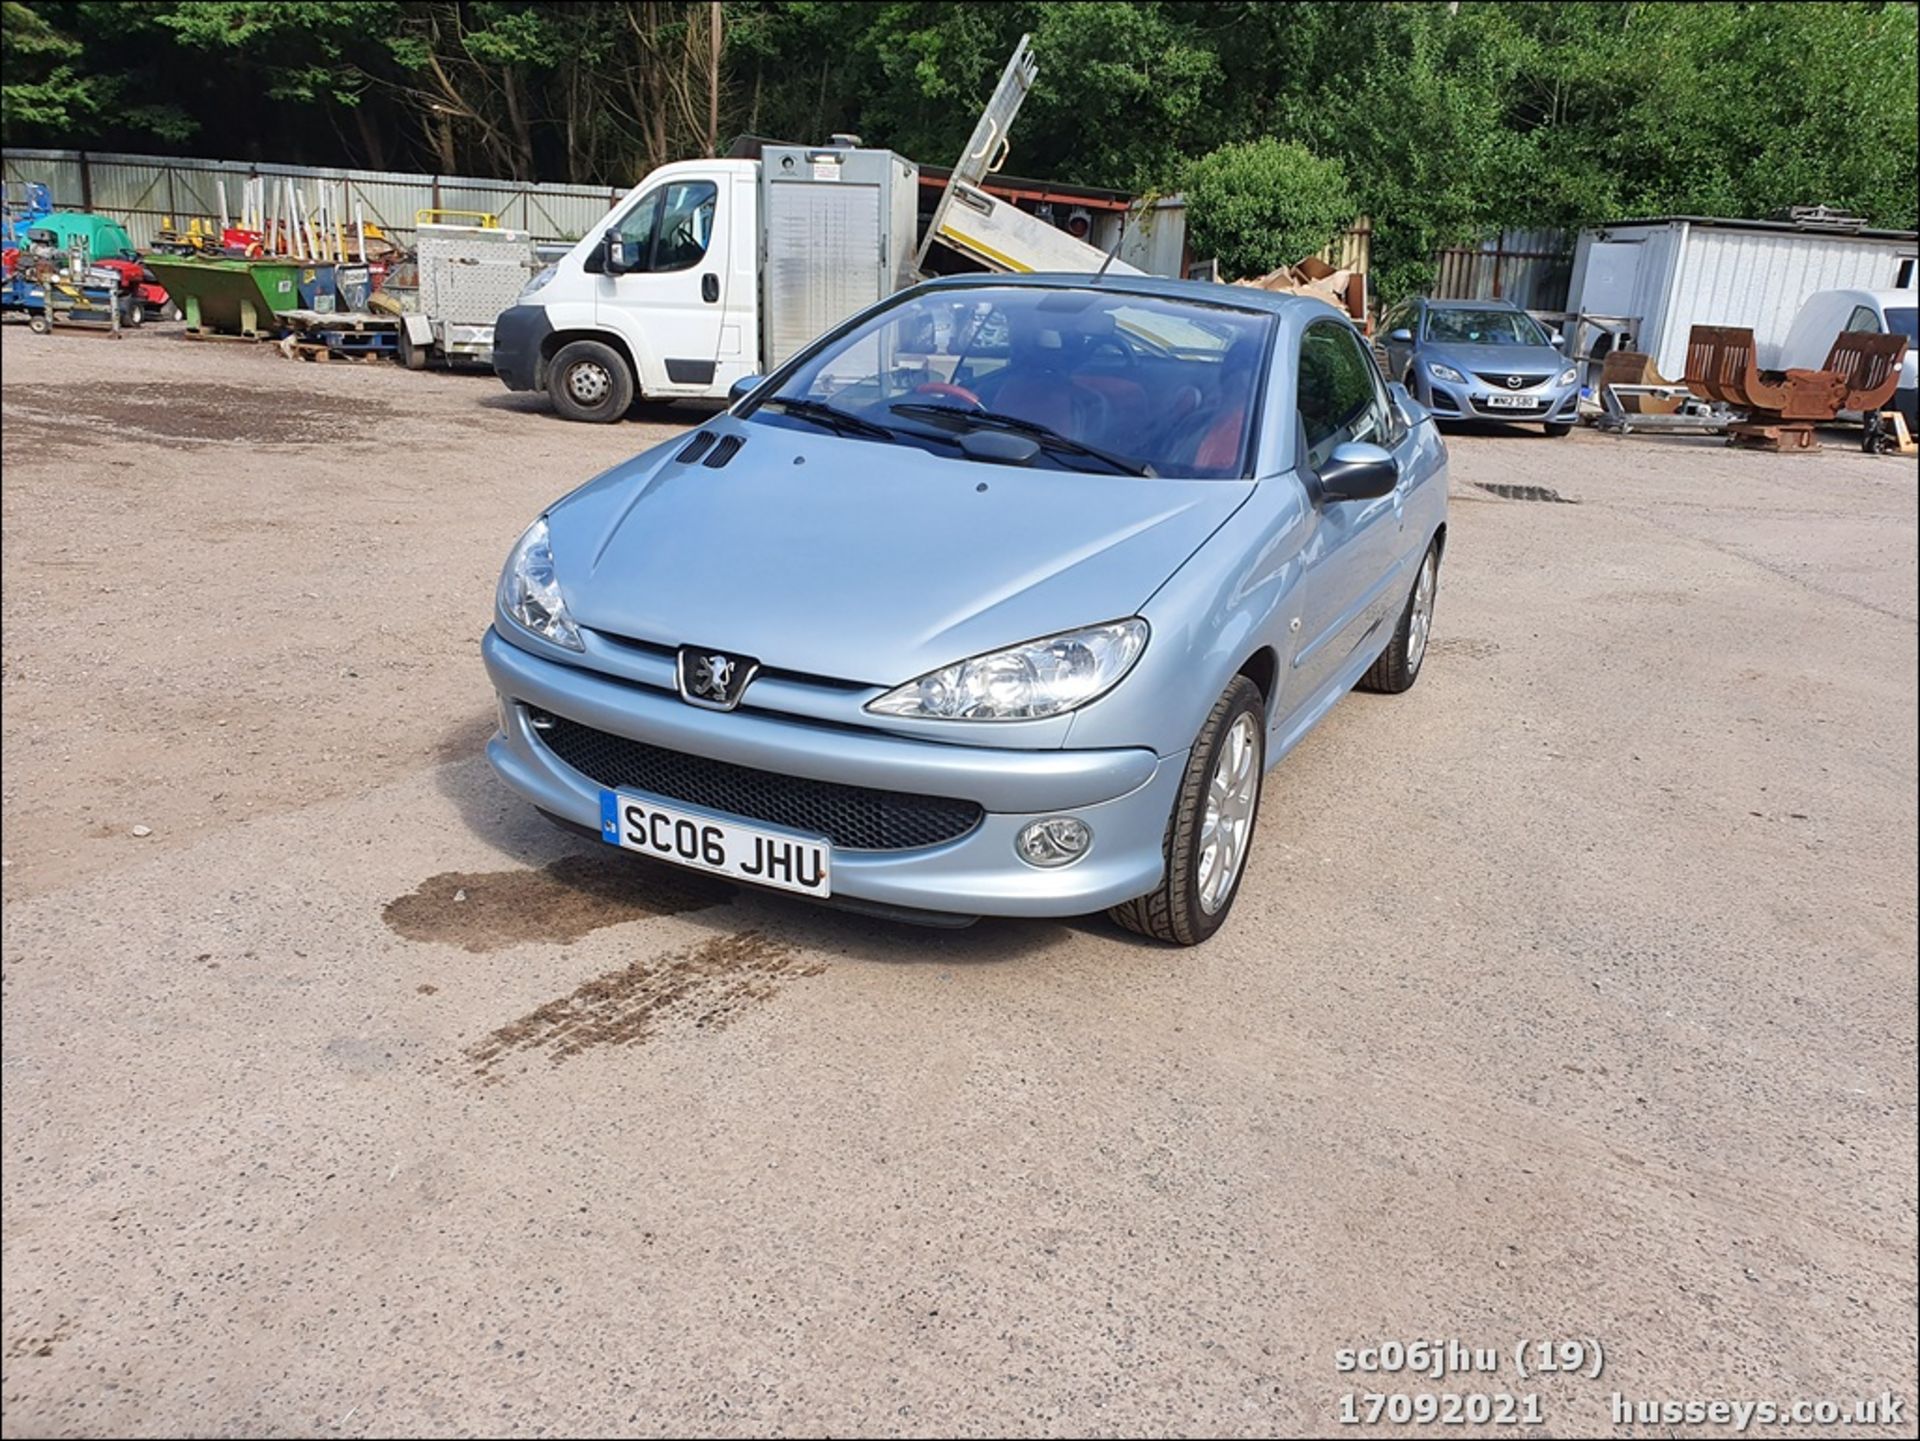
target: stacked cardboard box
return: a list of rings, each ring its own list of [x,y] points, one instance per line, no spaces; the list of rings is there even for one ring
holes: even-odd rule
[[[1234,282],[1241,285],[1272,291],[1300,294],[1321,300],[1346,314],[1365,330],[1369,330],[1366,277],[1364,273],[1335,268],[1317,256],[1309,256],[1293,265],[1281,267],[1260,277]]]

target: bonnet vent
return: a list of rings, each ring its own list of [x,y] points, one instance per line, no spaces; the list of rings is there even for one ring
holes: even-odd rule
[[[742,447],[744,442],[740,436],[728,435],[721,438],[704,460],[704,465],[708,468],[719,468],[725,466]]]
[[[713,445],[715,437],[711,432],[698,431],[675,457],[677,463],[689,464],[699,459]]]

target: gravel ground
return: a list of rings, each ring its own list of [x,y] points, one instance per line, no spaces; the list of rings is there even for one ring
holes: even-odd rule
[[[1902,1397],[1910,1436],[1916,1385],[1916,482],[1914,463],[1831,447],[1814,458],[1731,454],[1709,439],[1469,434],[1453,439],[1455,511],[1431,660],[1407,698],[1351,697],[1271,777],[1250,874],[1231,926],[1198,952],[1144,945],[1099,919],[920,932],[660,873],[558,834],[494,783],[480,755],[493,707],[476,651],[501,556],[546,499],[694,417],[665,409],[615,429],[566,425],[487,378],[296,362],[170,334],[35,337],[4,332],[4,1405],[9,1434],[1326,1433],[1348,1392],[1536,1392],[1539,1425],[1446,1428],[1468,1434],[1725,1434],[1700,1425],[1614,1427],[1609,1401]],[[1497,1373],[1440,1379],[1340,1373],[1337,1350],[1414,1337],[1500,1348]],[[1597,1339],[1603,1376],[1516,1375],[1516,1341]],[[1492,484],[1550,485],[1577,505],[1498,499]]]

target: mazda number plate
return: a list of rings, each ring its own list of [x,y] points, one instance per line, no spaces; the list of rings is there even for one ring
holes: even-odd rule
[[[1490,394],[1486,398],[1484,403],[1490,408],[1525,409],[1536,408],[1539,402],[1536,398],[1524,395]]]

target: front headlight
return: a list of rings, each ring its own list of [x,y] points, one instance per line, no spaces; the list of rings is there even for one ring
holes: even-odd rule
[[[520,293],[519,299],[524,300],[551,282],[557,273],[557,262],[546,266],[533,275]]]
[[[1073,710],[1108,692],[1127,672],[1146,646],[1148,623],[1138,617],[1055,635],[951,665],[899,687],[869,703],[866,709],[877,714],[923,718],[969,720],[1018,720],[1046,718]]]
[[[514,547],[500,578],[497,595],[499,608],[527,630],[557,645],[576,651],[584,650],[578,631],[568,614],[551,553],[547,520],[544,516],[531,525]]]
[[[1463,384],[1467,383],[1465,376],[1456,370],[1444,364],[1429,361],[1426,365],[1430,375],[1439,380],[1457,384]]]
[[[1573,384],[1577,377],[1576,367],[1569,367],[1560,374],[1555,383],[1556,387],[1561,387]]]

